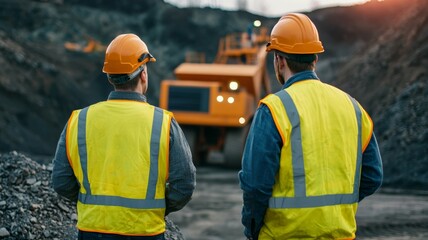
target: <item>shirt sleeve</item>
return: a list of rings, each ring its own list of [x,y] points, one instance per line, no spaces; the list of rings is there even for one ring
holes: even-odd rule
[[[256,111],[245,145],[242,162],[242,169],[239,173],[240,188],[243,190],[243,199],[244,203],[242,211],[242,223],[244,226],[244,233],[248,238],[257,239],[262,226],[264,217],[275,181],[275,177],[279,169],[280,158],[280,154],[282,146],[282,140],[274,122],[269,109],[266,105],[262,104]]]
[[[377,141],[374,132],[371,137],[370,141],[366,149],[363,154],[362,159],[361,179],[360,183],[359,196],[359,201],[372,194],[381,186],[383,178],[383,170],[382,161]]]
[[[65,141],[66,137],[66,132],[67,124],[63,130],[59,139],[54,159],[53,160],[52,183],[53,189],[60,195],[72,201],[76,202],[78,197],[79,187],[78,182],[70,165],[67,157]]]
[[[192,158],[191,151],[187,141],[180,127],[176,121],[173,118],[171,122],[170,134],[169,175],[166,191],[166,215],[172,212],[182,209],[190,200],[196,185],[196,169],[193,163]]]

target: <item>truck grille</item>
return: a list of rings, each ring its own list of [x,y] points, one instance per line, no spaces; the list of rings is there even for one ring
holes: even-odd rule
[[[168,110],[173,111],[180,111],[203,112],[209,112],[209,103],[210,93],[209,88],[197,87],[188,87],[174,86],[170,86],[169,91]]]

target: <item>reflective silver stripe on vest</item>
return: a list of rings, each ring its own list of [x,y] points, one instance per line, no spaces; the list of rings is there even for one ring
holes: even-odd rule
[[[156,191],[156,187],[158,175],[158,160],[160,145],[160,139],[163,120],[163,112],[160,108],[155,108],[152,129],[150,152],[150,165],[149,180],[146,199],[135,199],[117,196],[101,195],[92,195],[89,180],[88,182],[87,157],[86,134],[86,124],[88,107],[80,111],[78,119],[78,146],[83,176],[83,181],[82,183],[86,190],[86,194],[80,193],[79,191],[79,201],[85,204],[101,205],[108,206],[119,206],[128,208],[145,209],[165,208],[165,199],[154,199]]]
[[[360,109],[355,99],[348,95],[348,96],[352,103],[353,104],[356,115],[358,127],[358,135],[357,156],[357,164],[354,181],[354,194],[356,194],[357,201],[358,201],[359,193],[360,180],[362,161],[362,143],[361,145],[362,139],[362,122],[361,117],[362,119],[362,114]]]
[[[294,188],[296,197],[306,197],[306,191],[305,174],[303,154],[301,141],[301,137],[300,120],[298,111],[294,103],[289,94],[285,91],[280,91],[277,95],[281,100],[284,105],[285,110],[292,126],[291,137],[291,148],[292,156],[293,176]]]
[[[291,137],[290,141],[292,154],[293,174],[295,197],[272,197],[269,201],[269,208],[306,208],[345,204],[352,204],[358,202],[359,192],[360,173],[362,157],[361,134],[362,129],[361,122],[361,112],[355,100],[349,96],[354,108],[356,115],[358,127],[358,136],[356,170],[354,180],[354,189],[352,194],[336,194],[316,196],[306,196],[305,174],[303,154],[301,142],[300,119],[296,106],[288,93],[284,89],[276,94],[281,100],[285,108],[288,117],[292,126]]]
[[[88,194],[91,194],[91,190],[89,180],[88,182],[87,165],[87,158],[86,137],[86,126],[87,112],[89,107],[86,107],[80,111],[78,118],[78,136],[77,134],[78,142],[78,147],[80,159],[83,175],[83,185],[85,189]]]
[[[165,208],[165,201],[162,199],[134,199],[121,197],[117,196],[99,195],[95,195],[85,194],[79,193],[79,201],[85,204],[99,205],[108,206],[119,206],[129,208],[142,209],[146,209]]]
[[[160,142],[161,133],[163,120],[163,112],[160,108],[155,108],[152,129],[151,137],[150,154],[150,165],[149,182],[149,186],[147,192],[146,199],[154,199],[155,197],[156,188],[158,176],[158,161]]]

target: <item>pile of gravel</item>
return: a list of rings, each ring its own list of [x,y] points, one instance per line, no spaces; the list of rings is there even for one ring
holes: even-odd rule
[[[75,204],[57,195],[51,187],[51,177],[52,165],[47,165],[39,164],[23,154],[14,151],[0,155],[0,239],[52,239],[56,240],[71,239],[76,239],[77,235],[76,225],[77,217]],[[177,240],[183,240],[184,238],[179,229],[173,222],[166,218],[167,226],[166,239]]]

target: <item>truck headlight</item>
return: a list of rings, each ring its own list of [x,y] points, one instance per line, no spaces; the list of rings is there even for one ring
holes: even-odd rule
[[[217,99],[217,101],[221,103],[222,101],[223,103],[224,97],[220,95],[218,95],[216,99]]]
[[[239,119],[239,123],[242,124],[244,124],[246,122],[245,118],[241,117]]]
[[[233,91],[234,91],[238,90],[239,86],[238,82],[234,81],[231,81],[229,84],[229,89]]]

